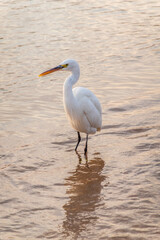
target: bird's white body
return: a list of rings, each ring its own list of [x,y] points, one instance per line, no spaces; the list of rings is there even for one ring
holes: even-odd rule
[[[73,93],[72,99],[66,101],[66,98],[64,94],[64,107],[70,122],[72,126],[76,131],[85,133],[90,134],[95,134],[97,130],[100,131],[101,127],[101,121],[102,123],[101,116],[101,107],[99,102],[95,95],[88,89],[81,87],[77,87],[73,89]]]
[[[74,68],[72,71],[72,75],[64,81],[63,96],[64,107],[67,115],[72,126],[76,131],[81,132],[88,134],[93,134],[97,132],[95,131],[100,131],[102,123],[101,110],[101,106],[98,99],[97,98],[89,89],[81,87],[77,87],[72,89],[73,84],[74,84],[78,81],[80,73],[79,67],[78,63],[73,60],[70,61],[74,61]],[[63,61],[62,65],[66,63],[64,62]]]

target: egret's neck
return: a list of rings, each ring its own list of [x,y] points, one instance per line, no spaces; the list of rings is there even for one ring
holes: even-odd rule
[[[78,80],[80,75],[80,70],[78,66],[77,68],[76,68],[72,70],[72,74],[66,79],[65,84],[66,85],[68,85],[68,87],[71,83],[72,87]]]
[[[73,105],[74,102],[75,104],[75,100],[72,90],[72,86],[78,81],[80,74],[80,72],[79,67],[73,70],[71,75],[65,80],[64,85],[63,91],[64,103],[65,107],[67,107],[69,105]]]
[[[79,67],[73,70],[71,75],[65,80],[64,85],[64,95],[68,97],[68,96],[66,95],[71,94],[72,90],[72,86],[78,81],[80,74],[80,72]]]

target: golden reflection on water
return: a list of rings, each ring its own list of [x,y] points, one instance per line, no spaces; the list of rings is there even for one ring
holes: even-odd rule
[[[65,179],[68,188],[66,192],[70,200],[63,206],[65,213],[65,218],[63,222],[63,234],[66,236],[72,236],[77,238],[81,233],[83,231],[87,229],[89,225],[94,223],[98,218],[95,213],[96,208],[103,205],[102,200],[101,191],[103,187],[101,183],[105,180],[106,176],[103,175],[102,171],[104,167],[105,163],[103,159],[97,154],[93,159],[88,162],[88,159],[85,159],[85,164],[81,164],[82,157],[78,152],[77,154],[79,161],[79,163],[76,168],[71,174],[70,176]]]

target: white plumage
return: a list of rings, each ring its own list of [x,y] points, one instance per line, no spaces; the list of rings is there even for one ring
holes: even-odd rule
[[[81,87],[76,87],[72,89],[72,86],[78,81],[80,74],[80,69],[78,64],[75,60],[70,59],[63,61],[60,65],[45,72],[38,76],[42,76],[55,71],[63,69],[63,70],[70,71],[72,74],[65,80],[63,88],[63,97],[64,107],[68,118],[73,128],[77,131],[78,135],[78,141],[75,149],[76,151],[80,141],[81,141],[80,132],[87,133],[86,142],[84,152],[86,155],[87,151],[88,134],[93,134],[101,130],[102,122],[102,118],[101,107],[100,103],[98,99],[89,89]]]
[[[70,115],[70,110],[66,105],[65,101],[64,100],[64,104],[66,111],[67,115],[68,115],[72,125],[75,130],[88,134],[92,134],[96,133],[96,131],[101,129],[101,107],[99,102],[95,95],[88,89],[81,87],[77,87],[73,89],[73,95],[75,99],[77,105],[73,107],[73,111]]]

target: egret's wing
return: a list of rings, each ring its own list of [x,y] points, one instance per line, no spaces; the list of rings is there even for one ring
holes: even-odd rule
[[[90,100],[94,105],[97,109],[97,111],[101,114],[102,112],[100,103],[98,99],[89,89],[81,87],[77,87],[73,89],[73,93],[76,99],[79,101],[85,97],[89,98]]]
[[[101,129],[101,125],[102,121],[101,116],[101,106],[98,99],[97,98],[90,90],[85,88],[79,87],[73,89],[73,93],[76,99],[79,103],[81,108],[87,119],[90,124],[90,126],[95,128],[97,129]]]

